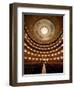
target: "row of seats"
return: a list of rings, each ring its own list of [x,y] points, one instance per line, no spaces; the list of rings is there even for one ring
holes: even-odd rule
[[[42,66],[44,65],[40,64],[24,64],[24,74],[41,74],[42,72]],[[51,64],[53,65],[49,64],[45,64],[46,69],[46,73],[52,73],[50,74],[55,73],[62,73],[63,71],[63,65],[61,64]]]

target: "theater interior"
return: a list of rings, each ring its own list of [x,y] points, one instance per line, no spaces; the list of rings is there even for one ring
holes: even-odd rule
[[[63,16],[55,15],[57,16],[51,15],[24,15],[24,74],[47,74],[51,73],[49,74],[56,73],[63,73]]]

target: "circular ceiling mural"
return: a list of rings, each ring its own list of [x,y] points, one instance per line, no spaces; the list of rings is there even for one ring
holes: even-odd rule
[[[35,24],[33,28],[33,32],[35,36],[35,37],[37,40],[43,42],[41,43],[49,42],[49,39],[50,41],[53,37],[55,33],[55,27],[53,23],[49,20],[45,19],[40,19],[42,20],[38,20]]]
[[[32,17],[28,16],[29,17],[25,18],[26,23],[25,24],[25,28],[27,33],[31,39],[32,40],[37,43],[39,44],[46,45],[47,43],[47,45],[52,43],[56,41],[59,36],[61,35],[62,31],[62,23],[60,18],[56,16],[49,17],[45,16],[47,17],[37,16],[38,17],[32,16],[34,17],[30,16]]]

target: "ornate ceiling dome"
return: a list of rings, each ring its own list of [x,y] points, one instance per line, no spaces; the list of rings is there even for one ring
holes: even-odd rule
[[[52,39],[53,39],[55,32],[55,27],[53,23],[49,20],[45,19],[40,19],[42,20],[38,20],[35,24],[33,28],[33,33],[34,33],[33,37],[36,37],[33,39],[35,39],[40,43],[46,43],[50,41]]]
[[[62,32],[62,25],[60,21],[61,19],[57,17],[54,16],[50,17],[52,16],[48,17],[39,17],[41,16],[35,17],[35,16],[31,18],[27,17],[30,19],[26,19],[30,21],[28,22],[27,20],[26,23],[28,25],[24,25],[27,26],[26,30],[31,39],[37,43],[42,44],[49,44],[55,41],[56,41],[56,40],[60,35]]]

